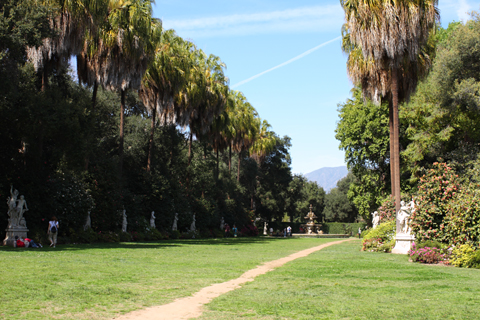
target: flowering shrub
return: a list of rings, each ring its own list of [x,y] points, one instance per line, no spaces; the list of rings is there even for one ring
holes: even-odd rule
[[[469,244],[464,244],[454,248],[452,252],[452,256],[450,260],[451,264],[458,267],[475,268],[480,268],[480,250],[476,250]]]
[[[411,218],[410,225],[418,240],[421,242],[428,240],[437,240],[443,242],[450,242],[449,236],[445,232],[444,218],[447,214],[452,212],[452,205],[460,189],[459,180],[453,169],[448,166],[444,163],[434,163],[434,167],[427,172],[420,180],[416,205],[416,210],[412,213]]]
[[[362,244],[362,251],[373,251],[390,252],[393,247],[395,243],[395,230],[396,226],[394,220],[392,220],[381,224],[374,229],[371,229],[364,234]]]
[[[259,233],[258,228],[250,224],[245,226],[240,230],[240,233],[244,236],[258,236]]]
[[[420,245],[418,246],[413,242],[412,247],[408,253],[413,262],[417,262],[431,264],[437,263],[443,261],[448,261],[449,255],[448,250],[443,249],[440,247],[436,247],[424,246]]]
[[[380,223],[390,221],[395,219],[395,201],[394,197],[390,195],[389,197],[384,200],[382,204],[378,209],[377,211],[379,215],[380,219]]]

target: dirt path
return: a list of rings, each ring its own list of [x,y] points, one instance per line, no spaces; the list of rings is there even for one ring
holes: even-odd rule
[[[114,319],[119,320],[185,320],[199,317],[202,313],[202,309],[203,305],[208,303],[218,296],[238,288],[244,283],[252,281],[257,277],[298,258],[305,257],[312,253],[329,246],[352,240],[353,239],[344,240],[331,242],[318,246],[300,251],[283,258],[268,262],[262,265],[248,271],[243,274],[238,278],[226,282],[214,284],[210,286],[206,287],[195,293],[191,297],[180,298],[168,304],[148,308],[132,312],[128,314],[114,318]]]

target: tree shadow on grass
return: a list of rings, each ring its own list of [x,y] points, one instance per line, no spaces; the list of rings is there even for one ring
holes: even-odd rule
[[[59,251],[74,251],[81,250],[104,249],[156,249],[185,246],[186,245],[245,245],[258,244],[260,245],[277,241],[296,241],[299,239],[293,238],[258,237],[246,237],[244,238],[220,238],[198,239],[188,239],[166,240],[155,241],[133,242],[103,243],[79,244],[61,244],[56,246],[56,248],[52,248],[45,246],[42,248],[15,248],[7,246],[0,247],[0,252],[15,251],[19,253],[26,253],[30,251],[38,252]]]

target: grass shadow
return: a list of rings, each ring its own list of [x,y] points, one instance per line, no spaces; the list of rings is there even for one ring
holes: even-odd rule
[[[157,249],[175,247],[179,247],[185,245],[218,245],[222,246],[233,245],[245,245],[258,244],[260,245],[273,242],[282,241],[299,241],[295,238],[263,237],[246,237],[244,238],[219,238],[197,239],[187,239],[165,240],[154,241],[134,242],[102,243],[80,244],[61,244],[56,246],[56,248],[52,248],[45,246],[42,248],[15,248],[7,246],[0,247],[0,252],[8,252],[15,251],[19,253],[33,251],[38,252],[61,251],[72,251],[98,249]]]

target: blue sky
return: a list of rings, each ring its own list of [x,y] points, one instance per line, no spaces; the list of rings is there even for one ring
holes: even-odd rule
[[[352,85],[347,76],[345,64],[346,56],[341,52],[339,35],[344,19],[343,11],[338,0],[315,1],[307,0],[286,1],[280,0],[156,0],[154,16],[161,19],[165,29],[175,29],[178,35],[194,43],[208,54],[217,55],[227,65],[226,74],[230,80],[230,87],[243,92],[249,101],[256,109],[262,119],[266,119],[272,126],[272,130],[281,136],[287,135],[292,138],[292,172],[305,174],[320,168],[341,166],[345,164],[343,151],[339,150],[334,131],[338,120],[337,105],[349,98]],[[480,1],[456,0],[439,1],[442,26],[446,27],[449,22],[468,19],[467,11],[480,9]]]

